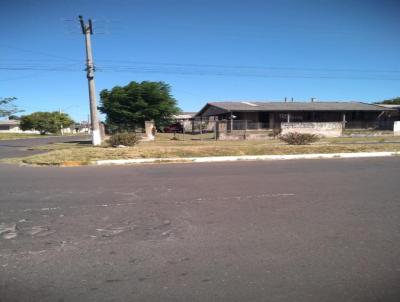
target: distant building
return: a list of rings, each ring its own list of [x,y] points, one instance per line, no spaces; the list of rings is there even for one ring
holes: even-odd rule
[[[76,123],[72,126],[71,127],[71,131],[74,133],[90,133],[91,129],[91,125],[86,121],[82,121],[81,123]]]
[[[40,132],[35,130],[21,130],[20,125],[20,121],[18,120],[0,120],[0,133],[21,133],[36,134],[40,134]],[[64,128],[62,130],[62,134],[79,133],[88,133],[90,132],[90,128],[87,122],[83,122],[80,124],[76,124],[70,127]]]
[[[194,117],[196,114],[196,112],[182,112],[178,114],[173,116],[173,117],[176,121],[177,122],[181,124],[185,131],[185,132],[192,131],[192,121]]]
[[[10,132],[14,133],[21,132],[20,128],[19,127],[19,121],[17,120],[0,120],[0,132]]]
[[[24,133],[35,134],[39,134],[39,131],[31,130],[27,130],[25,131],[20,129],[20,121],[18,120],[0,120],[0,133]]]

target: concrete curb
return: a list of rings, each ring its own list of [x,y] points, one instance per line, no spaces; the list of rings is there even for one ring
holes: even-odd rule
[[[196,163],[219,162],[248,161],[254,161],[283,160],[306,159],[321,159],[344,158],[357,158],[380,157],[387,157],[400,155],[400,152],[359,152],[357,153],[338,153],[304,154],[282,155],[259,155],[237,156],[225,156],[203,157],[173,158],[152,158],[132,159],[110,160],[101,160],[94,162],[97,165],[121,165],[132,164],[155,163]]]

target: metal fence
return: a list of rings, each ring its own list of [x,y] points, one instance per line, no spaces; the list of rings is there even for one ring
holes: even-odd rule
[[[240,130],[264,130],[268,129],[269,125],[268,123],[258,122],[254,122],[246,120],[228,120],[226,121],[219,121],[222,122],[226,122],[228,131],[231,130],[235,131]]]
[[[350,122],[345,122],[345,124],[344,128],[347,129],[363,129],[382,130],[393,130],[394,122],[395,121],[376,121],[372,122],[356,121],[348,121]]]
[[[166,139],[189,140],[202,140],[233,139],[251,139],[256,138],[274,137],[280,133],[280,123],[276,121],[274,130],[269,128],[269,123],[261,122],[254,122],[247,120],[207,120],[195,119],[193,120],[187,121],[182,125],[182,129],[166,133],[162,133],[161,137]],[[345,123],[345,129],[350,130],[366,129],[375,130],[393,130],[394,121],[377,121],[373,122],[355,121],[349,121]],[[140,128],[136,128],[135,131],[138,135],[143,136],[144,134],[144,129]],[[114,132],[109,131],[109,135]]]
[[[182,129],[183,130],[163,134],[164,136],[180,140],[210,140],[230,138],[245,139],[247,134],[254,133],[259,133],[267,131],[272,132],[267,128],[269,123],[253,122],[246,120],[207,120],[195,119],[190,121],[190,124],[186,124]]]

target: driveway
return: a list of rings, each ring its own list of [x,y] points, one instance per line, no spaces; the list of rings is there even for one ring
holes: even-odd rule
[[[185,301],[225,301],[330,302],[347,301],[358,302],[375,301],[400,302],[400,199],[399,190],[400,158],[380,158],[351,160],[317,160],[277,162],[253,162],[62,168],[0,165],[0,301],[147,301],[152,302]]]
[[[91,137],[87,136],[53,136],[51,137],[31,138],[27,139],[7,140],[0,140],[0,159],[4,158],[21,157],[45,152],[47,151],[35,150],[27,150],[35,146],[50,144],[53,143],[57,143],[79,141],[89,141]]]

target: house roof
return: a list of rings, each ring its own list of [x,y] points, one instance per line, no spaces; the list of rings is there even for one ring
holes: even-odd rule
[[[269,102],[247,101],[231,101],[229,102],[208,102],[197,114],[197,116],[211,116],[234,111],[237,112],[257,112],[262,111],[275,112],[302,111],[380,111],[393,110],[376,105],[359,102]]]
[[[18,120],[0,120],[0,125],[13,126],[18,126],[20,123],[20,121]]]

